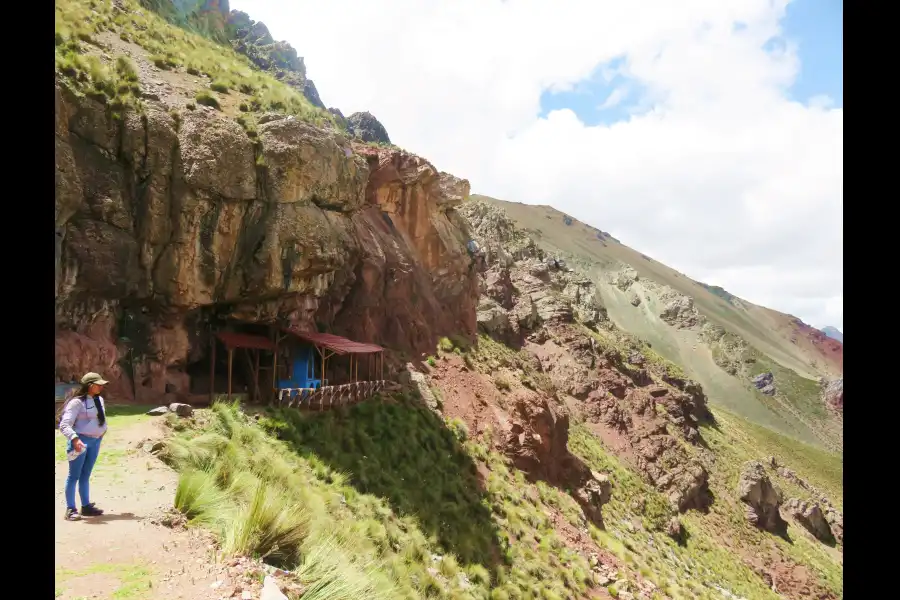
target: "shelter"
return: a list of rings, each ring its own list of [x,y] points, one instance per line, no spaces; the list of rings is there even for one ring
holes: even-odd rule
[[[326,404],[354,402],[383,388],[384,348],[377,345],[357,342],[331,334],[301,331],[289,328],[281,330],[285,335],[278,338],[279,356],[284,356],[287,363],[285,370],[286,378],[278,379],[275,388],[280,403],[297,404],[311,404],[318,398],[320,408]],[[345,356],[349,357],[348,382],[338,385],[329,385],[328,374],[328,361],[336,356]],[[360,379],[359,366],[364,361],[363,381]]]
[[[215,400],[215,374],[216,338],[223,344],[227,352],[227,374],[228,380],[227,389],[228,399],[231,400],[232,393],[233,367],[234,350],[243,350],[250,371],[252,375],[252,397],[257,401],[261,400],[263,395],[259,383],[261,367],[260,362],[262,350],[275,354],[276,344],[264,336],[226,331],[216,333],[211,342],[210,379],[210,403]]]
[[[227,353],[227,392],[229,401],[232,397],[234,351],[242,351],[246,361],[246,372],[250,374],[248,389],[251,399],[257,402],[268,399],[289,406],[309,406],[317,403],[320,408],[360,401],[384,388],[384,348],[377,345],[357,342],[339,336],[241,321],[229,323],[226,327],[250,329],[255,332],[217,331],[211,337],[210,368],[210,403],[215,399],[215,371],[217,345],[223,345]],[[347,381],[339,382],[329,381],[329,361],[337,357],[348,357]],[[261,373],[270,369],[273,373],[261,382]],[[362,375],[359,369],[363,363]]]

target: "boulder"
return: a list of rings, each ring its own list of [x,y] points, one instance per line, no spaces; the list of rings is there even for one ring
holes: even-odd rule
[[[348,128],[354,136],[366,142],[374,143],[391,144],[390,139],[386,130],[382,124],[369,112],[358,112],[350,115],[347,119]]]
[[[594,523],[602,523],[601,507],[610,501],[612,492],[612,483],[607,475],[594,471],[590,471],[590,477],[587,477],[580,487],[574,491],[574,497],[584,511],[587,518]]]
[[[831,509],[826,510],[825,517],[836,540],[839,544],[843,544],[843,519],[842,514],[832,507]]]
[[[667,523],[665,527],[665,533],[674,540],[679,541],[683,539],[684,533],[684,529],[682,524],[678,517],[673,516]]]
[[[843,377],[823,384],[822,398],[827,407],[834,411],[842,414],[843,410]]]
[[[790,515],[816,538],[826,543],[831,543],[835,541],[835,537],[827,520],[825,514],[817,503],[796,498],[791,498],[784,505],[785,511]]]
[[[173,403],[168,406],[169,411],[175,414],[180,417],[188,417],[192,416],[193,408],[189,404],[179,403]]]
[[[770,371],[756,376],[751,380],[754,386],[762,393],[769,396],[774,396],[777,390],[774,381],[774,376]]]
[[[749,522],[758,528],[775,533],[782,533],[785,529],[785,523],[781,517],[779,511],[783,499],[781,491],[770,479],[762,463],[754,460],[746,463],[739,479],[737,491],[740,500],[748,505],[746,515]]]
[[[145,414],[155,416],[159,416],[167,414],[169,412],[169,408],[165,406],[159,406],[159,407],[152,409]]]

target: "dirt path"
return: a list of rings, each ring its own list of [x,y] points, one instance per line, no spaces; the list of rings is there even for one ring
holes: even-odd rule
[[[63,521],[64,487],[68,466],[57,449],[56,492],[58,508],[53,516],[55,521],[56,598],[67,600],[99,599],[130,600],[181,599],[210,600],[243,596],[241,590],[234,587],[226,566],[217,562],[215,549],[208,534],[198,529],[173,529],[151,522],[166,506],[171,508],[178,476],[159,460],[142,449],[143,441],[163,438],[160,422],[141,417],[127,417],[121,424],[111,420],[91,482],[91,500],[105,510],[105,515],[76,522]],[[259,597],[254,589],[251,598]]]

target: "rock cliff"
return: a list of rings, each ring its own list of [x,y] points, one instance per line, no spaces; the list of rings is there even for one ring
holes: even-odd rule
[[[60,82],[56,88],[56,333],[57,378],[66,380],[93,369],[111,380],[111,393],[148,401],[165,392],[191,393],[192,368],[208,353],[208,320],[224,317],[329,330],[399,350],[420,351],[433,348],[438,335],[474,333],[478,289],[477,275],[466,247],[468,235],[454,208],[469,194],[469,183],[437,170],[424,159],[399,150],[364,146],[333,130],[321,130],[289,117],[275,117],[262,125],[253,139],[234,121],[206,107],[174,114],[157,102],[147,101],[141,114],[131,112],[118,119],[101,103],[73,94]]]

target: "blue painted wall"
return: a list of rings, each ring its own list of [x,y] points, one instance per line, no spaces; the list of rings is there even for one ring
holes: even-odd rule
[[[316,368],[321,369],[321,365],[316,362],[315,357],[316,352],[312,346],[293,345],[291,349],[291,354],[292,370],[290,379],[279,380],[278,385],[279,389],[288,388],[315,388],[321,386],[321,381],[317,376]],[[312,376],[308,375],[312,370]]]

